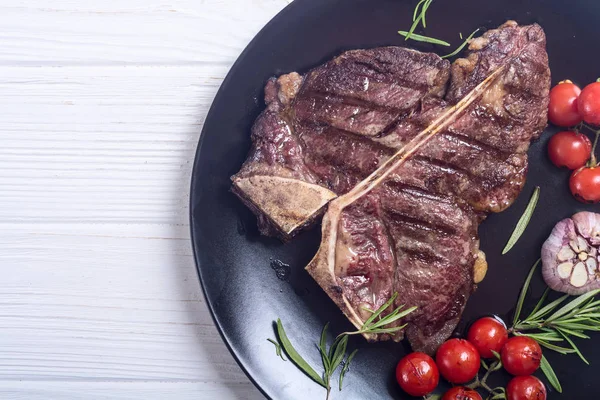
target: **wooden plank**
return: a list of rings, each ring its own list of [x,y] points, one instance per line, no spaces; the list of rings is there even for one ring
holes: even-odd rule
[[[217,64],[179,67],[88,67],[40,68],[0,67],[0,127],[0,188],[0,220],[7,222],[95,222],[187,224],[188,189],[194,156],[203,121],[216,91],[228,68]]]
[[[177,0],[164,3],[150,2],[146,0],[122,0],[118,2],[108,2],[65,0],[49,2],[41,0],[32,0],[23,2],[5,3],[0,7],[0,63],[7,65],[114,65],[139,64],[170,65],[232,63],[245,45],[271,18],[278,11],[288,4],[287,0]]]
[[[264,398],[258,391],[247,384],[230,384],[226,386],[210,382],[62,382],[48,381],[50,382],[10,382],[0,384],[0,397],[15,400],[72,400],[76,399],[87,400],[91,399],[102,400],[172,399],[177,400],[224,399],[258,400]]]

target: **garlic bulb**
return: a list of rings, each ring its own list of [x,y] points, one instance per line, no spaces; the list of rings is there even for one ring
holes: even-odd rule
[[[598,268],[600,261],[598,250],[600,246],[600,214],[588,212],[580,212],[569,218],[560,221],[554,228],[551,234],[542,247],[542,271],[545,282],[551,289],[573,295],[577,295],[600,288],[600,272]]]

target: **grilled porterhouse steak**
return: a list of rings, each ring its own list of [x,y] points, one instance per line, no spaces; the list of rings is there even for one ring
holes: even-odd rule
[[[296,118],[306,118],[300,97],[309,78],[300,87],[298,95],[292,100],[297,89],[283,91],[293,95],[280,101],[282,107],[291,111],[286,120],[287,128],[296,135],[298,151],[294,153],[314,178],[310,183],[325,191],[318,195],[293,193],[296,198],[306,195],[313,200],[320,196],[321,207],[329,202],[323,222],[321,243],[318,253],[306,268],[353,324],[359,328],[370,313],[365,309],[377,309],[395,292],[399,293],[396,305],[418,306],[418,310],[399,323],[408,323],[406,330],[395,334],[390,338],[398,341],[406,334],[414,349],[431,353],[453,332],[473,287],[473,265],[478,253],[477,227],[488,213],[502,211],[514,201],[524,184],[529,143],[545,128],[550,78],[543,30],[538,25],[522,26],[511,21],[471,42],[467,58],[458,60],[452,65],[450,82],[444,98],[430,94],[421,97],[416,108],[407,115],[399,115],[371,130],[349,133],[343,138],[361,144],[351,148],[361,150],[346,158],[321,158],[321,169],[311,166],[312,154],[326,152],[330,143],[340,143],[331,132],[332,121],[322,116],[313,124],[323,129],[317,148],[304,138],[302,129],[294,131]],[[324,171],[356,170],[342,165],[362,166],[352,179],[361,178],[354,186],[336,190]],[[370,340],[389,339],[391,335],[365,335]],[[381,109],[373,104],[374,121],[379,121]],[[361,104],[360,116],[368,115],[368,105]],[[312,101],[310,110],[317,115],[320,109]],[[257,200],[245,198],[257,210]],[[265,199],[272,198],[272,192],[264,191]],[[340,104],[349,104],[348,98],[341,98]],[[348,132],[353,127],[337,126]],[[244,197],[238,186],[235,191]]]

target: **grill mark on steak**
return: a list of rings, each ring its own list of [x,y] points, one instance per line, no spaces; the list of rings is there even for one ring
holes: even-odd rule
[[[392,209],[386,210],[388,216],[396,223],[401,223],[406,226],[413,230],[423,230],[429,232],[434,232],[440,234],[449,236],[457,233],[453,227],[441,224],[434,224],[412,216],[400,211]]]
[[[428,90],[428,85],[410,80],[411,79],[401,77],[397,77],[393,80],[388,78],[389,71],[385,71],[377,67],[377,66],[360,61],[357,61],[356,64],[363,66],[367,69],[382,75],[378,77],[380,83],[396,84],[400,84],[405,87],[418,90]],[[417,73],[425,67],[413,70],[412,73]],[[366,78],[370,76],[365,75]]]
[[[303,101],[311,101],[318,100],[332,103],[332,105],[338,105],[360,107],[370,110],[388,113],[399,113],[404,111],[404,109],[396,107],[378,104],[359,98],[346,95],[333,94],[327,92],[313,91],[306,91],[301,98],[296,99],[296,102]],[[308,113],[307,118],[301,119],[310,122],[315,121]]]

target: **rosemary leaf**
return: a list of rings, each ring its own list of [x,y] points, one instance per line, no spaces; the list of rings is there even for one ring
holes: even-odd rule
[[[326,374],[329,375],[330,367],[330,361],[327,353],[326,344],[327,332],[329,323],[326,323],[322,331],[322,332],[319,344],[319,348],[321,355],[323,364],[325,371]]]
[[[561,326],[561,330],[562,330],[567,334],[584,339],[590,339],[590,337],[584,334],[580,331],[574,330],[569,329]]]
[[[564,355],[568,354],[575,353],[574,349],[555,345],[540,339],[537,339],[538,343],[542,346],[548,349],[552,350],[556,352]]]
[[[472,32],[470,36],[468,36],[458,48],[453,52],[449,54],[445,55],[441,57],[442,59],[449,58],[453,57],[460,53],[463,49],[473,37],[479,30],[480,29],[476,29],[476,30]],[[461,35],[460,34],[462,40],[462,33]]]
[[[550,289],[551,288],[547,287],[544,292],[542,296],[532,311],[530,315],[532,315],[536,313],[540,308],[546,299]]]
[[[334,341],[334,343],[330,346],[329,350],[328,355],[329,360],[331,361],[333,360],[335,351],[342,338],[345,336],[343,335],[339,335]]]
[[[383,326],[388,325],[402,318],[416,310],[418,308],[415,306],[407,309],[401,312],[398,311],[404,306],[402,305],[395,310],[395,312],[385,317],[379,321],[371,325],[371,328],[379,328]]]
[[[428,27],[427,26],[426,21],[426,13],[433,0],[426,0],[426,1],[423,5],[423,9],[421,14],[421,19],[423,27],[424,28]]]
[[[424,29],[426,25],[425,15],[430,4],[432,0],[425,0],[422,5],[421,11],[416,18],[413,18],[413,24],[411,26],[409,30],[405,36],[405,40],[408,40],[409,38],[413,38],[413,34],[419,23],[420,22],[422,22]],[[416,8],[415,12],[416,10],[421,3],[418,3]],[[413,16],[416,14],[414,11]]]
[[[551,312],[562,303],[565,299],[569,297],[569,296],[565,294],[558,299],[550,303],[538,311],[530,315],[527,319],[528,320],[534,321],[539,319]]]
[[[595,332],[600,331],[600,326],[591,325],[574,323],[564,323],[560,321],[557,321],[553,323],[552,322],[552,326],[558,328],[564,329],[564,328],[572,330],[589,331],[593,331]]]
[[[388,301],[377,310],[364,322],[363,326],[367,326],[371,324],[377,317],[390,306],[391,306],[397,297],[399,293],[395,292]]]
[[[420,0],[417,4],[414,10],[413,15],[413,22],[417,20],[417,16],[419,13],[419,9],[421,5],[427,1],[428,0]]]
[[[410,34],[409,38],[416,41],[424,42],[445,46],[449,46],[451,45],[447,42],[437,39],[412,33],[405,31],[398,31],[399,34],[405,37],[406,37]]]
[[[521,311],[523,306],[524,300],[532,278],[533,274],[541,260],[542,259],[538,259],[531,269],[528,275],[520,293],[516,307],[515,312],[513,319],[513,325],[516,325],[519,319]]]
[[[597,289],[584,294],[577,297],[575,299],[568,303],[549,317],[546,321],[550,322],[568,313],[574,309],[578,307],[599,293],[600,293],[600,289]]]
[[[344,335],[336,344],[334,342],[335,348],[332,358],[331,356],[331,371],[332,373],[336,370],[343,360],[346,352],[347,344],[348,340],[348,336]]]
[[[523,214],[519,220],[514,230],[505,247],[502,252],[502,255],[506,254],[514,246],[525,230],[529,222],[536,207],[539,198],[540,190],[540,186],[536,187],[532,196]]]
[[[587,322],[591,320],[592,319],[585,316],[568,315],[558,319],[560,320],[556,321],[556,323],[574,323]]]
[[[578,348],[573,341],[569,338],[567,334],[566,334],[559,328],[557,328],[558,332],[562,334],[566,341],[570,344],[577,355],[588,365],[589,365],[589,363],[582,354]]]
[[[542,357],[540,367],[542,371],[552,386],[558,393],[562,393],[562,388],[560,383],[554,371],[549,363],[543,354]]]
[[[384,328],[370,329],[366,331],[357,331],[360,333],[369,333],[373,334],[388,333],[394,333],[399,331],[405,328],[407,324],[404,324],[404,325],[397,327],[388,328]]]
[[[557,334],[553,334],[547,333],[548,334],[540,333],[521,333],[523,334],[519,334],[519,336],[526,336],[536,340],[544,340],[550,342],[561,342],[565,340]]]
[[[339,389],[341,392],[342,388],[342,383],[345,375],[348,370],[349,370],[350,364],[354,357],[358,351],[358,349],[355,349],[347,358],[342,369],[340,373],[339,380]]]
[[[580,314],[576,314],[576,316],[582,316],[590,318],[600,318],[600,313],[582,313]]]
[[[280,342],[283,348],[290,359],[297,366],[308,376],[317,383],[327,389],[327,385],[322,378],[299,354],[293,346],[289,340],[286,334],[280,319],[277,319],[277,330]]]

